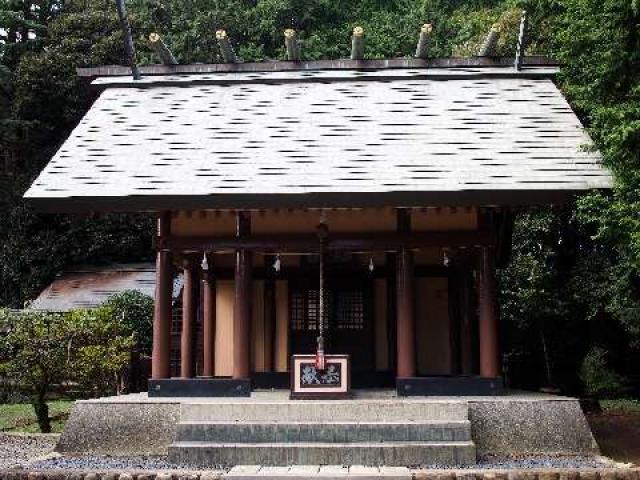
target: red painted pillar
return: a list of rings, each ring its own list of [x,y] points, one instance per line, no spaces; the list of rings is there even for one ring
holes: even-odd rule
[[[252,286],[251,272],[252,268],[252,252],[245,250],[236,250],[235,276],[233,346],[233,379],[250,379],[250,333]],[[250,218],[248,212],[238,212],[237,216],[236,235],[240,237],[248,235],[250,231]]]
[[[215,376],[215,347],[216,325],[216,292],[214,276],[211,271],[212,265],[209,265],[209,270],[205,273],[203,281],[203,368],[202,375],[206,377],[211,377]]]
[[[397,341],[397,378],[416,377],[415,324],[414,301],[414,270],[413,253],[407,249],[403,249],[398,253],[397,260],[397,331],[396,335]]]
[[[273,372],[275,363],[275,347],[276,313],[275,288],[275,282],[273,265],[275,261],[275,257],[271,256],[265,256],[264,261],[266,276],[264,283],[264,367],[264,372]]]
[[[197,301],[199,284],[198,279],[198,274],[194,262],[190,259],[186,259],[183,265],[183,309],[181,339],[181,377],[186,378],[194,378],[195,357],[194,353],[195,333],[195,326],[197,311]]]
[[[172,265],[172,253],[168,250],[162,249],[161,240],[170,234],[171,224],[171,216],[170,212],[164,212],[158,217],[157,228],[157,241],[159,242],[156,260],[156,276],[153,328],[152,363],[152,379],[170,378],[170,335],[172,312],[173,278]]]
[[[494,378],[500,376],[501,372],[499,358],[498,335],[498,324],[496,304],[496,289],[494,273],[495,271],[495,262],[493,249],[488,247],[482,247],[480,254],[478,288],[479,315],[478,319],[479,329],[480,377]]]

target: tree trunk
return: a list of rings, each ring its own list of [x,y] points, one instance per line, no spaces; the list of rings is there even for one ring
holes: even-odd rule
[[[45,395],[38,393],[32,403],[37,419],[38,424],[41,432],[44,433],[51,433],[51,425],[49,415],[49,408],[45,400]]]

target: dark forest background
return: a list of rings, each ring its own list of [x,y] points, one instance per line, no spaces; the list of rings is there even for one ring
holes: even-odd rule
[[[637,395],[640,367],[640,0],[131,0],[127,2],[140,64],[156,62],[145,41],[151,31],[158,31],[181,63],[222,61],[215,39],[215,30],[225,27],[236,46],[237,52],[244,60],[284,59],[283,30],[292,27],[300,32],[303,59],[348,58],[352,28],[358,24],[365,28],[367,58],[411,56],[420,26],[428,22],[435,26],[430,56],[473,56],[493,23],[502,27],[498,54],[513,56],[521,10],[526,8],[530,22],[530,42],[526,53],[550,55],[565,64],[557,81],[617,178],[613,192],[588,194],[561,208],[532,210],[517,214],[512,263],[500,272],[502,329],[506,373],[512,384],[531,388],[550,387],[566,392],[601,396]],[[150,259],[152,223],[149,217],[134,215],[106,215],[83,217],[38,215],[20,198],[34,177],[54,153],[94,100],[93,92],[75,74],[75,67],[123,63],[123,41],[113,0],[35,1],[0,0],[0,306],[19,308],[36,295],[58,273],[72,264]]]

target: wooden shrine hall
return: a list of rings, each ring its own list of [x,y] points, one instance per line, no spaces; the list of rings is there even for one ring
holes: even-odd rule
[[[25,195],[38,209],[48,212],[150,212],[158,216],[157,257],[151,395],[249,395],[253,387],[284,387],[301,380],[291,366],[296,355],[317,355],[319,335],[325,354],[348,357],[349,383],[359,387],[397,387],[399,395],[496,394],[502,391],[499,319],[494,269],[508,261],[514,208],[562,203],[583,191],[612,185],[597,153],[583,148],[591,142],[552,79],[559,69],[546,59],[534,58],[514,69],[512,60],[486,58],[427,60],[411,59],[147,66],[140,69],[143,78],[134,81],[125,67],[102,67],[80,70],[100,93],[96,102]],[[183,279],[182,300],[172,303],[173,279],[180,273]]]

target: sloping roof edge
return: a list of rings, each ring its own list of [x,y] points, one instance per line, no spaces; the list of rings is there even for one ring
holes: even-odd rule
[[[524,206],[554,204],[565,204],[580,194],[585,192],[585,188],[572,190],[554,190],[549,188],[543,190],[539,189],[523,190],[483,190],[368,193],[356,192],[331,193],[281,194],[265,194],[183,195],[179,196],[173,195],[110,197],[79,197],[57,198],[52,202],[50,198],[25,198],[32,207],[43,213],[131,212],[157,212],[170,210],[229,209],[250,209],[289,208],[294,205],[298,208],[338,208],[348,206],[352,208],[403,207],[444,206]],[[593,189],[607,189],[611,185],[593,185]]]

